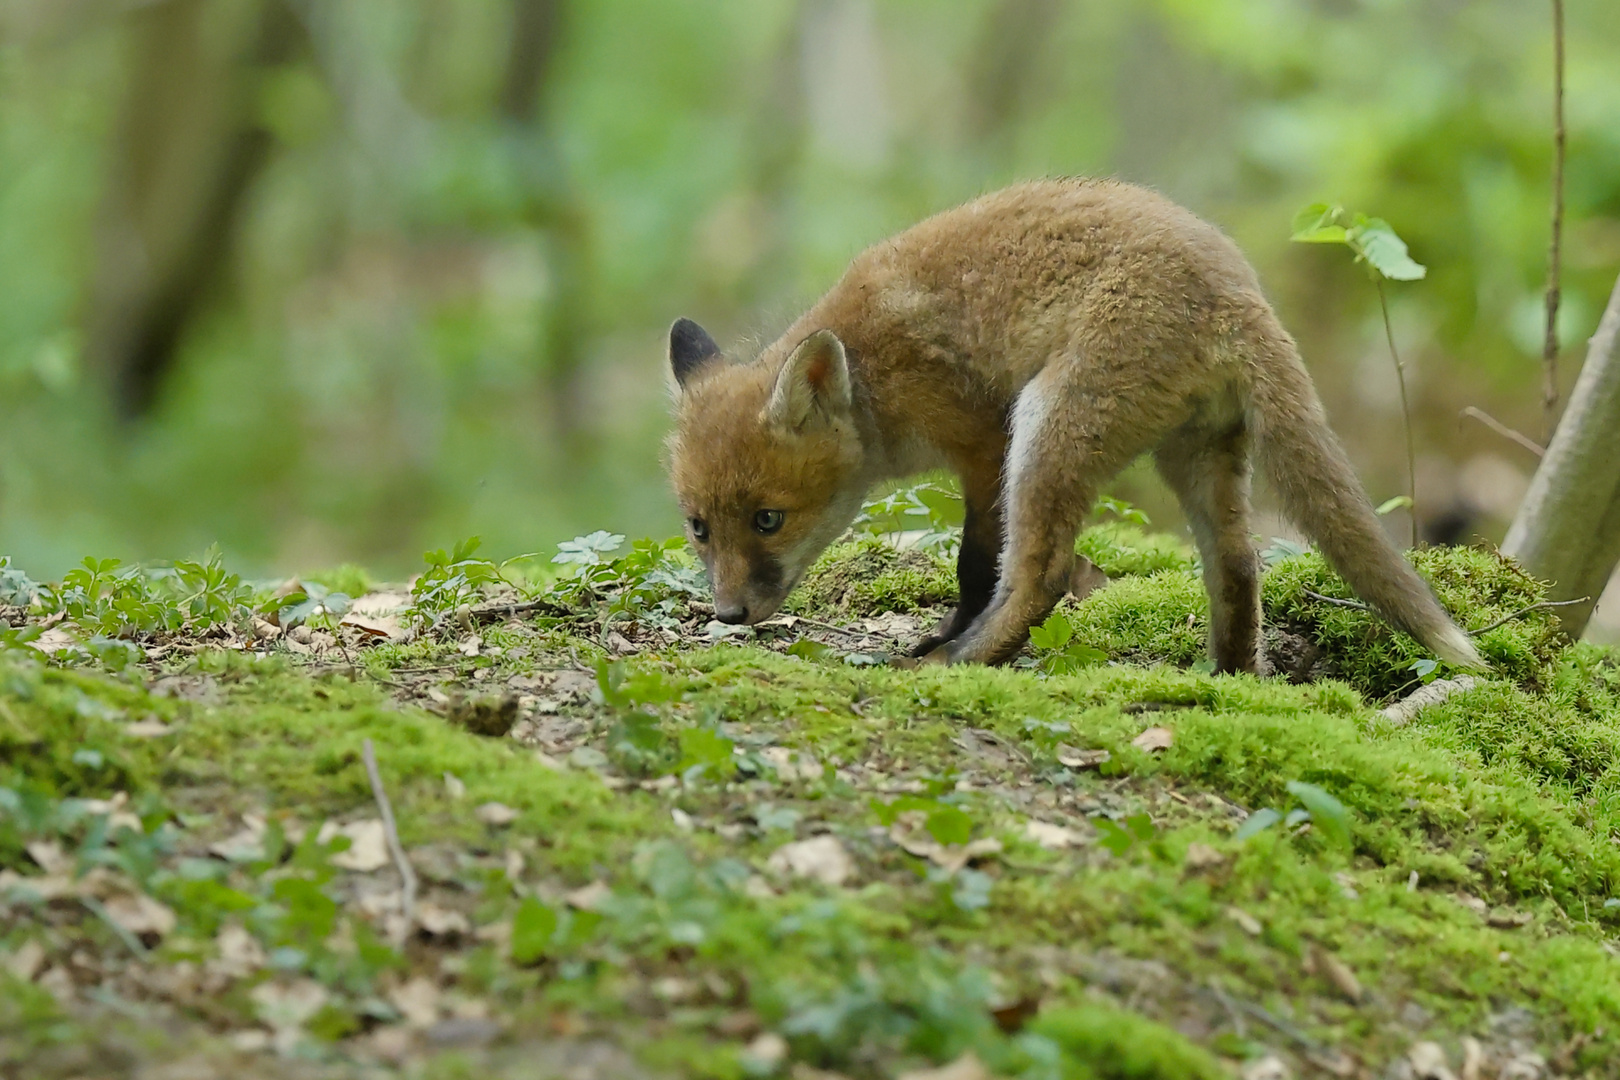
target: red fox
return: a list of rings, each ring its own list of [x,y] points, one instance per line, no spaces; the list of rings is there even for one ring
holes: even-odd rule
[[[965,500],[957,608],[911,652],[929,662],[1005,662],[1063,596],[1076,563],[1075,540],[1102,486],[1134,458],[1149,451],[1185,511],[1201,560],[1210,606],[1210,654],[1219,672],[1262,670],[1260,566],[1250,535],[1250,453],[1257,452],[1287,511],[1342,576],[1383,617],[1454,666],[1482,668],[1480,655],[1386,536],[1325,416],[1296,347],[1264,298],[1254,270],[1225,234],[1154,192],[1119,182],[1072,179],[1017,184],[933,217],[859,254],[838,283],[776,341],[748,362],[729,362],[701,326],[682,318],[670,329],[668,357],[677,386],[676,424],[667,449],[671,476],[693,545],[708,569],[721,622],[754,624],[773,615],[819,553],[847,529],[874,483],[942,466],[959,476]]]

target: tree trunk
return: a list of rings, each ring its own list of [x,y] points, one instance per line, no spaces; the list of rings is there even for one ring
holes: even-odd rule
[[[1551,581],[1550,599],[1585,601],[1556,609],[1564,630],[1573,638],[1581,637],[1597,601],[1620,560],[1620,283],[1618,279],[1603,316],[1588,346],[1587,356],[1562,418],[1503,544],[1503,551],[1519,560],[1532,575]]]
[[[252,119],[251,94],[255,65],[284,59],[298,37],[296,24],[279,0],[261,1],[215,10],[204,0],[173,0],[131,13],[131,70],[96,238],[95,262],[85,315],[87,365],[103,383],[115,414],[127,421],[148,412],[192,318],[229,264],[237,208],[269,154],[269,136]]]

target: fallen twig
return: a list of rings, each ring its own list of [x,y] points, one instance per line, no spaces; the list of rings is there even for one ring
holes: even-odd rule
[[[1482,684],[1482,680],[1472,675],[1462,675],[1452,679],[1441,679],[1421,687],[1408,696],[1383,709],[1381,713],[1393,726],[1403,726],[1413,720],[1422,709],[1442,702],[1454,694],[1468,690]]]
[[[1545,448],[1527,436],[1497,420],[1485,411],[1470,405],[1461,411],[1461,416],[1475,419],[1498,434],[1514,442],[1539,457],[1545,456]]]
[[[362,757],[385,831],[385,837],[392,857],[400,874],[402,883],[402,907],[407,933],[414,924],[417,879],[399,838],[390,802],[383,786],[372,742],[367,738],[362,741]]]
[[[1304,588],[1303,594],[1316,600],[1338,606],[1365,611],[1372,610],[1368,605],[1359,601],[1330,597]]]
[[[468,618],[475,622],[493,622],[519,615],[539,611],[548,611],[559,617],[575,617],[579,614],[549,600],[530,601],[489,605],[472,609],[466,613]]]
[[[1485,626],[1467,631],[1470,636],[1476,636],[1498,627],[1512,620],[1535,610],[1581,604],[1589,601],[1591,597],[1581,597],[1575,599],[1560,601],[1541,601],[1528,606],[1503,617]]]

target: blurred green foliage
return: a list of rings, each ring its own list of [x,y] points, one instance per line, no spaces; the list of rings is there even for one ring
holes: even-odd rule
[[[1316,373],[1333,416],[1377,500],[1403,489],[1399,425],[1372,294],[1348,260],[1288,243],[1293,210],[1314,201],[1363,207],[1392,224],[1430,274],[1395,298],[1395,325],[1414,372],[1422,503],[1443,506],[1469,462],[1489,455],[1524,473],[1532,463],[1487,431],[1458,427],[1457,410],[1472,403],[1538,435],[1537,368],[1549,198],[1551,38],[1546,5],[1499,0],[1439,5],[1367,0],[950,0],[802,0],[398,1],[387,4],[289,4],[296,20],[277,50],[239,45],[277,0],[176,0],[163,17],[195,20],[195,41],[143,31],[152,6],[13,0],[0,15],[0,547],[37,578],[57,577],[86,552],[137,559],[198,552],[217,539],[235,566],[284,572],[351,559],[403,574],[423,549],[476,531],[497,554],[535,549],[592,529],[664,536],[676,524],[657,455],[664,419],[663,331],[677,314],[699,317],[725,342],[766,337],[833,280],[854,251],[931,212],[1013,179],[1059,173],[1111,173],[1156,186],[1227,228],[1251,256]],[[218,90],[178,99],[233,102],[260,155],[222,229],[230,251],[201,281],[151,412],[127,425],[111,421],[93,345],[121,243],[116,209],[156,183],[131,132],[181,130],[184,108],[133,116],[146,73],[178,67],[190,55]],[[1568,377],[1620,263],[1620,12],[1611,0],[1570,0],[1565,325]],[[1132,475],[1124,490],[1158,516],[1163,504]]]

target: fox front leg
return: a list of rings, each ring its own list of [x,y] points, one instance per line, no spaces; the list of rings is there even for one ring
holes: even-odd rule
[[[1000,460],[998,455],[995,469],[961,469],[965,514],[957,568],[959,594],[957,606],[941,620],[936,629],[907,653],[911,657],[922,657],[960,636],[989,605],[996,590],[1003,537],[1004,520],[1001,503]]]

